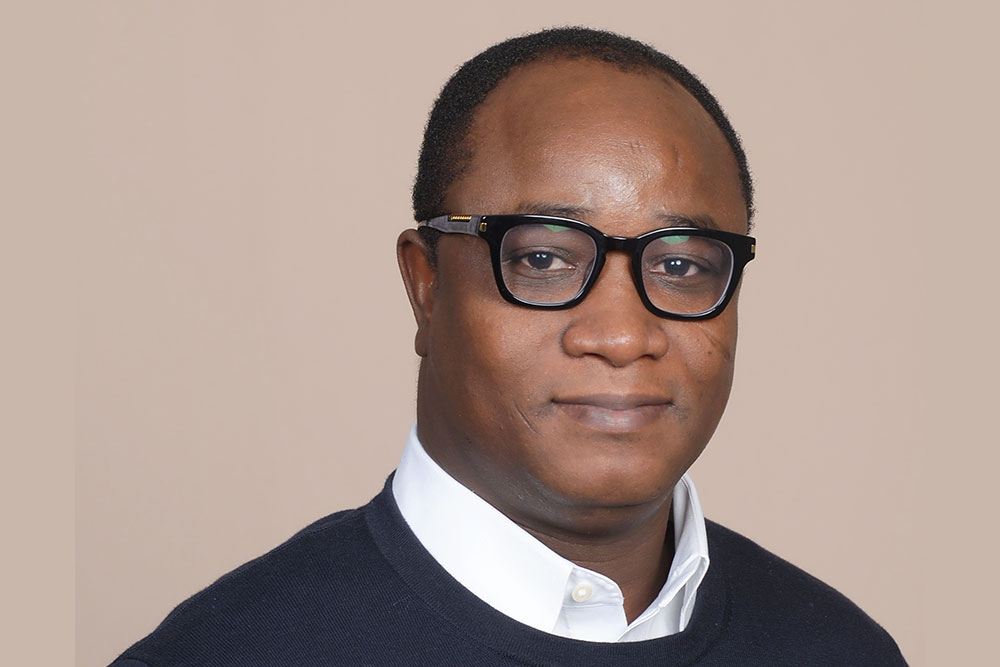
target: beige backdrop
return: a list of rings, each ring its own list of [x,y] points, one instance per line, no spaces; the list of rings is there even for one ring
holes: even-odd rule
[[[995,618],[992,537],[995,507],[996,293],[992,287],[998,242],[996,206],[996,52],[987,47],[996,17],[968,2],[945,11],[920,2],[471,2],[374,3],[120,0],[39,15],[33,48],[59,57],[19,69],[66,77],[69,94],[43,139],[72,134],[77,157],[52,156],[52,168],[70,180],[37,196],[36,207],[70,221],[79,259],[76,421],[76,654],[79,665],[103,665],[150,630],[181,600],[321,515],[367,501],[393,468],[414,415],[414,327],[394,263],[394,238],[410,221],[409,194],[423,122],[437,90],[460,63],[495,40],[550,25],[583,24],[621,31],[650,42],[688,64],[716,93],[744,138],[759,190],[758,257],[745,276],[737,379],[727,416],[694,473],[707,513],[826,580],[854,599],[895,636],[912,665],[982,665]],[[36,664],[54,664],[32,635],[26,635]],[[23,597],[39,607],[40,589],[22,585]]]

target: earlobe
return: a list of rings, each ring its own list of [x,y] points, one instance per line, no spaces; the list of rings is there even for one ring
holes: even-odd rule
[[[417,326],[415,338],[415,351],[421,357],[427,356],[429,330],[434,303],[434,281],[437,273],[431,265],[426,245],[415,228],[402,231],[397,241],[397,259],[404,285],[413,311]]]

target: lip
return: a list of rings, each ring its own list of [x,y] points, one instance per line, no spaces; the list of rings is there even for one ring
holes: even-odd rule
[[[555,398],[552,402],[562,414],[592,430],[614,433],[632,433],[649,426],[661,418],[673,405],[671,400],[660,396],[641,394],[613,394],[601,393]]]

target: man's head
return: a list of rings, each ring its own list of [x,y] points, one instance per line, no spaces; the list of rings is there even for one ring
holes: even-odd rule
[[[736,302],[711,319],[688,321],[658,317],[642,303],[632,278],[630,256],[612,251],[586,299],[570,309],[542,310],[511,304],[496,289],[489,248],[482,238],[450,233],[438,239],[435,259],[426,239],[411,229],[400,236],[399,261],[418,325],[415,348],[422,358],[418,396],[418,433],[429,454],[453,476],[523,526],[545,532],[610,533],[665,511],[672,487],[705,447],[723,412],[731,384],[736,338]],[[441,214],[550,214],[581,220],[611,236],[634,237],[680,220],[737,234],[747,231],[751,206],[749,179],[734,134],[720,129],[719,117],[660,66],[645,61],[622,63],[607,56],[560,48],[523,59],[490,86],[467,122],[458,123],[458,143],[433,139],[431,118],[420,167],[438,171],[439,176],[419,176],[415,194],[418,217]],[[452,79],[441,96],[465,94]],[[438,144],[447,155],[427,156],[427,151]],[[569,31],[578,42],[591,33]]]

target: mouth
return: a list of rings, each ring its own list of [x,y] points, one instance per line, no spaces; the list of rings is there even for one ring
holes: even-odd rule
[[[557,398],[552,401],[557,410],[574,421],[592,430],[614,433],[633,433],[649,426],[663,417],[673,406],[672,400],[659,396],[634,394],[628,395],[606,394],[594,394]]]

